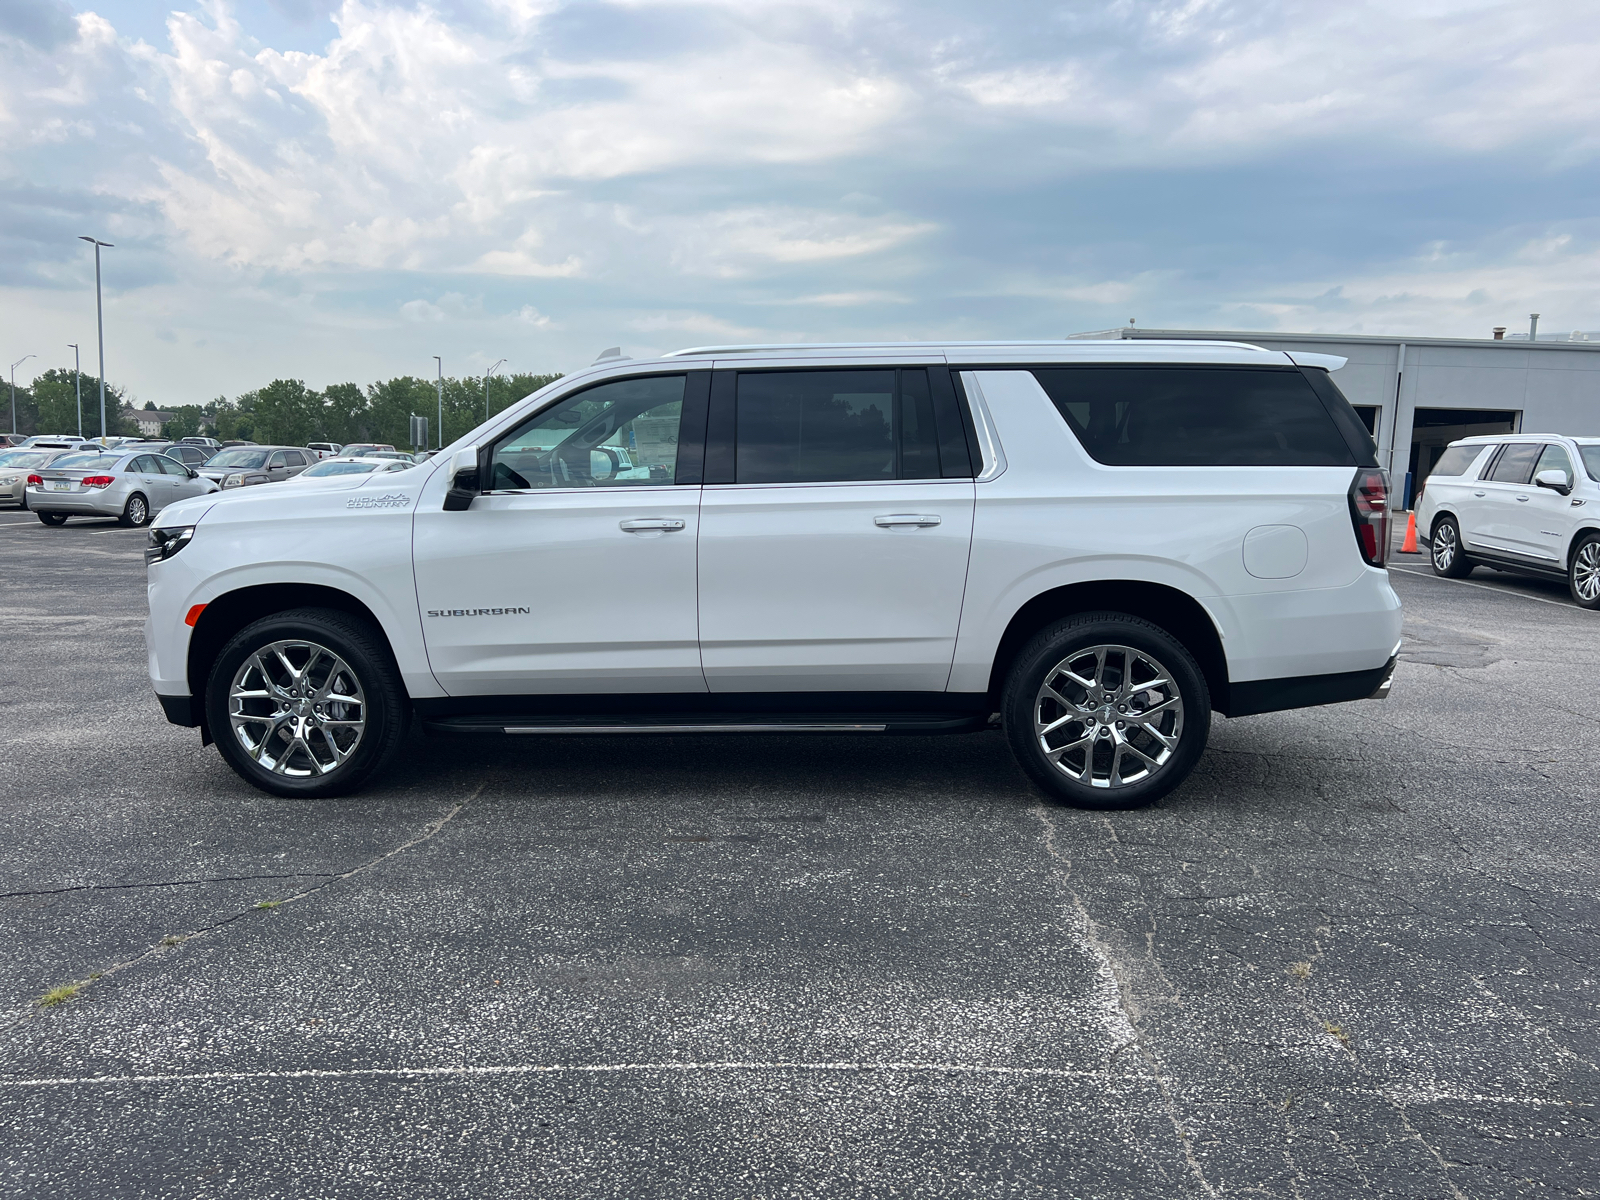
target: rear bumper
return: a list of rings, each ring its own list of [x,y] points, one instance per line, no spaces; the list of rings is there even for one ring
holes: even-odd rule
[[[55,512],[78,515],[120,516],[123,510],[123,503],[120,495],[114,498],[104,492],[86,493],[54,493],[30,487],[27,491],[27,502],[30,509],[36,512]]]
[[[1397,654],[1383,666],[1372,670],[1235,683],[1230,686],[1227,707],[1219,709],[1227,716],[1237,717],[1365,699],[1382,699],[1388,697],[1397,663]]]

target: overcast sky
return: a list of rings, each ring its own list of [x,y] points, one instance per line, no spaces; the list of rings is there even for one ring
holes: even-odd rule
[[[161,405],[195,402],[288,375],[315,385],[409,373],[475,374],[503,356],[514,370],[572,370],[615,343],[632,355],[727,341],[1044,337],[1120,325],[1475,336],[1542,312],[1541,332],[1600,328],[1600,4],[1162,0],[1067,3],[856,0],[561,3],[556,0],[442,0],[436,5],[357,0],[183,0],[169,13],[158,0],[0,0],[0,365],[34,352],[17,376],[70,362],[72,340],[94,366],[92,233],[117,244],[105,257],[108,376]]]

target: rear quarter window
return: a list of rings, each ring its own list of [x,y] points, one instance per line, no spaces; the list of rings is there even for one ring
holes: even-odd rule
[[[1440,457],[1429,473],[1433,476],[1460,476],[1466,473],[1484,450],[1484,445],[1472,445],[1449,447]]]
[[[1060,368],[1036,368],[1033,373],[1086,451],[1099,463],[1120,466],[1355,466],[1357,460],[1311,383],[1295,368],[1260,368],[1076,366]]]

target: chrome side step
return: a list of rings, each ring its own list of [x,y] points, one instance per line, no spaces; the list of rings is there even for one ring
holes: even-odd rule
[[[715,733],[870,732],[885,732],[887,724],[813,722],[796,722],[673,724],[640,723],[595,725],[521,725],[504,727],[505,734],[621,734],[644,733],[689,734]]]
[[[485,734],[550,736],[658,734],[698,735],[705,734],[921,734],[973,732],[987,727],[987,714],[949,713],[673,713],[621,715],[615,713],[550,716],[541,714],[482,713],[421,718],[424,729],[433,734]]]

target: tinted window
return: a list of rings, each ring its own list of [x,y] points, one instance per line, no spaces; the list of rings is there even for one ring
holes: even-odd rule
[[[741,373],[736,383],[735,480],[743,484],[889,480],[899,478],[939,478],[938,440],[926,370],[888,369]]]
[[[303,454],[298,451],[285,451],[285,458],[287,465],[291,467],[296,467],[305,465],[305,459]]]
[[[1189,466],[1344,466],[1356,464],[1347,443],[1308,381],[1296,370],[1164,367],[1071,367],[1033,372],[1089,454],[1099,462],[1112,465]]]
[[[1459,476],[1465,474],[1484,449],[1483,444],[1449,447],[1434,465],[1430,474],[1436,476]]]
[[[154,461],[159,470],[168,475],[187,477],[187,470],[184,465],[167,455],[161,455],[153,456]]]
[[[534,416],[494,449],[489,490],[671,484],[675,476],[685,382],[683,374],[620,380],[585,390]]]
[[[1539,443],[1513,443],[1506,446],[1490,470],[1487,480],[1520,485],[1528,483],[1532,476],[1534,464],[1543,448]]]
[[[264,451],[254,450],[234,449],[221,451],[207,462],[208,467],[221,468],[259,468],[265,463],[266,455]]]
[[[1560,470],[1566,473],[1569,483],[1573,482],[1575,476],[1570,457],[1563,447],[1553,444],[1547,444],[1536,464],[1533,475],[1537,477],[1539,473],[1548,470]]]
[[[269,459],[266,465],[268,469],[280,468],[285,465],[285,457],[283,452],[274,452]]]
[[[1600,445],[1582,445],[1579,449],[1580,454],[1587,472],[1591,479],[1600,481]]]

